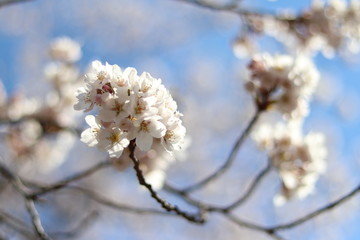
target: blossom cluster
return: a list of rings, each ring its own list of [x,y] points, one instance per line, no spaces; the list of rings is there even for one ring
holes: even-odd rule
[[[151,149],[155,139],[159,140],[162,146],[168,151],[179,150],[183,141],[186,130],[182,123],[181,117],[182,115],[177,109],[177,105],[168,91],[161,82],[161,80],[152,77],[149,73],[145,72],[139,76],[134,68],[127,68],[123,70],[117,65],[103,64],[98,61],[93,61],[89,70],[86,74],[84,80],[87,85],[78,89],[77,94],[78,101],[74,107],[77,110],[84,110],[86,113],[96,107],[99,111],[98,116],[88,115],[86,121],[90,127],[82,133],[81,140],[91,146],[95,146],[104,151],[107,151],[111,157],[120,157],[123,151],[129,144],[130,140],[135,140],[137,147],[142,151],[148,151]]]
[[[248,67],[250,72],[250,78],[245,85],[246,90],[252,94],[259,106],[267,108],[273,106],[288,118],[302,118],[308,114],[308,103],[319,81],[319,74],[315,67],[309,58],[303,56],[293,57],[286,55],[278,55],[272,56],[268,54],[259,54],[254,56]]]
[[[254,140],[258,143],[259,148],[267,152],[272,164],[277,170],[280,176],[282,185],[280,194],[274,198],[276,205],[281,205],[286,201],[294,197],[302,199],[312,192],[313,192],[315,183],[321,174],[325,171],[326,165],[325,159],[327,155],[327,151],[325,145],[325,139],[323,134],[312,132],[304,136],[301,132],[301,124],[298,122],[290,122],[286,124],[278,124],[274,127],[264,123],[253,135]]]
[[[282,183],[281,193],[275,199],[275,203],[279,205],[294,197],[303,198],[313,191],[315,183],[320,174],[324,172],[326,166],[325,161],[326,154],[325,139],[323,135],[319,133],[310,133],[304,137],[302,130],[302,125],[304,118],[309,114],[309,102],[314,92],[319,80],[319,74],[315,67],[308,57],[300,56],[294,58],[288,55],[280,55],[272,56],[268,54],[255,55],[248,67],[250,72],[250,79],[246,82],[245,87],[253,96],[257,105],[260,110],[264,110],[273,107],[281,113],[285,122],[278,123],[276,127],[265,124],[261,125],[253,134],[253,138],[258,145],[260,149],[266,151],[273,167],[277,169]]]
[[[57,60],[62,62],[73,63],[78,61],[81,57],[82,56],[81,47],[79,43],[67,37],[61,37],[54,39],[51,43],[49,50],[49,55],[53,58],[51,59]]]
[[[47,172],[52,170],[60,165],[65,159],[66,155],[75,141],[75,136],[68,130],[74,128],[76,120],[72,106],[75,100],[74,93],[79,75],[75,63],[81,56],[81,49],[79,44],[67,37],[61,37],[53,40],[50,45],[49,50],[50,62],[45,66],[44,71],[45,78],[50,84],[46,92],[45,101],[39,97],[35,98],[29,98],[17,91],[9,97],[0,82],[0,121],[4,123],[6,127],[2,130],[5,130],[6,150],[5,155],[12,159],[14,166],[21,166],[21,170],[28,174],[35,171]]]
[[[186,131],[181,119],[182,114],[177,109],[177,105],[169,92],[160,81],[146,72],[138,75],[136,69],[132,68],[121,69],[118,65],[103,64],[94,60],[84,78],[85,86],[79,88],[76,94],[78,101],[73,107],[77,110],[82,110],[86,112],[97,109],[98,115],[86,115],[85,120],[90,127],[81,133],[81,141],[92,147],[96,146],[99,150],[108,152],[116,167],[121,170],[127,168],[131,163],[128,146],[132,140],[136,143],[135,155],[139,161],[140,167],[149,183],[156,189],[162,186],[165,176],[165,171],[169,163],[174,160],[173,152],[181,149],[183,144]]]
[[[311,54],[320,51],[327,57],[332,57],[337,50],[345,50],[351,53],[358,53],[360,49],[360,2],[356,0],[349,1],[339,0],[334,0],[326,2],[319,0],[314,0],[312,6],[298,15],[291,14],[287,12],[283,14],[278,14],[277,16],[256,14],[247,16],[247,22],[249,31],[243,35],[241,39],[247,39],[245,35],[249,34],[265,33],[275,38],[285,44],[290,50],[299,49],[303,52]],[[236,41],[235,48],[235,52],[247,53],[249,46],[253,47],[251,42],[243,41]],[[240,56],[243,54],[237,54]]]

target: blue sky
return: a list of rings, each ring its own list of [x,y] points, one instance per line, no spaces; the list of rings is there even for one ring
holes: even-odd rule
[[[243,71],[246,61],[237,59],[233,54],[231,44],[239,30],[239,19],[233,15],[206,10],[170,0],[142,1],[133,2],[129,0],[118,1],[74,0],[35,0],[30,2],[11,6],[0,9],[0,22],[8,24],[0,24],[0,77],[9,93],[20,89],[28,95],[35,96],[46,88],[41,82],[43,67],[49,59],[47,55],[47,47],[53,37],[69,36],[79,41],[83,47],[83,57],[79,64],[80,69],[85,69],[89,62],[95,59],[114,64],[118,64],[122,67],[133,66],[142,71],[150,71],[154,76],[162,78],[166,85],[188,100],[194,99],[207,108],[226,100],[230,101],[241,94],[241,100],[247,99],[243,91],[235,88],[242,85],[237,78]],[[358,181],[360,136],[359,121],[359,65],[358,56],[354,56],[355,63],[350,63],[341,58],[327,59],[319,54],[314,60],[328,84],[321,87],[331,86],[329,92],[333,97],[326,101],[315,98],[311,115],[305,125],[305,129],[313,131],[323,130],[328,135],[330,147],[329,171],[334,171],[319,181],[325,197],[314,198],[308,202],[313,208],[315,200],[325,201],[338,195],[332,190],[340,191],[342,186],[348,190]],[[263,0],[243,1],[246,7],[273,12],[283,7],[298,11],[308,5],[310,1],[292,1],[280,0],[273,2]],[[348,213],[351,209],[346,208],[350,223],[345,219],[339,223],[331,225],[337,227],[333,239],[357,239],[360,233],[357,224],[360,216]],[[311,234],[314,225],[309,225],[295,231],[298,237],[303,230],[310,239],[330,239],[331,229],[326,228],[327,221],[321,219],[316,224],[324,224],[319,228],[326,233],[321,236],[321,231]],[[129,239],[141,239],[145,236],[157,237],[162,234],[150,228],[149,233],[134,235],[131,230],[119,232],[116,225],[107,232],[108,236],[123,237]],[[284,210],[267,209],[268,216],[267,221],[271,221],[272,217],[282,220],[286,219]],[[346,105],[353,104],[349,119],[338,113],[340,101]],[[283,51],[276,41],[266,38],[263,48],[270,48],[272,52]],[[201,65],[209,73],[198,73],[209,78],[201,82],[190,79]],[[209,85],[208,93],[210,100],[201,96],[192,96],[198,91],[197,86]],[[197,236],[204,236],[199,228],[179,223],[180,229],[190,230]],[[169,225],[160,239],[167,239],[172,232]],[[236,114],[240,117],[247,108],[240,104],[245,110],[237,110]],[[218,143],[209,143],[214,149],[221,150]],[[134,218],[124,220],[124,225],[129,224]],[[299,209],[307,210],[307,205],[303,203]],[[218,150],[216,156],[223,157],[224,153]],[[225,138],[223,143],[230,143],[230,139]],[[210,230],[205,236],[210,237],[212,232]],[[216,223],[210,223],[210,227],[214,227]],[[166,220],[158,220],[165,224]],[[231,238],[227,234],[224,239]],[[230,135],[234,133],[227,129]],[[231,227],[225,227],[235,232]],[[266,199],[271,201],[270,195]]]

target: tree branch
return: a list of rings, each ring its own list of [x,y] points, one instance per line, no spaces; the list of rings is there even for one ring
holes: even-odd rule
[[[279,240],[286,240],[280,236],[274,231],[265,227],[251,223],[238,219],[238,218],[231,214],[225,213],[223,213],[223,216],[239,226],[242,227],[256,231],[265,233],[274,239]]]
[[[35,206],[34,201],[27,192],[26,188],[23,184],[19,177],[16,176],[12,173],[1,163],[0,164],[0,174],[10,182],[13,186],[21,195],[24,198],[25,202],[25,206],[31,218],[31,221],[35,232],[39,238],[39,239],[44,240],[49,240],[51,239],[47,234],[44,229],[42,225],[40,217],[37,211]]]
[[[8,5],[19,3],[33,1],[31,0],[2,0],[4,1],[0,1],[0,8]]]
[[[183,199],[183,200],[192,205],[207,210],[205,211],[214,212],[225,212],[223,213],[229,212],[237,207],[238,207],[246,202],[251,196],[253,194],[263,178],[265,177],[267,173],[269,173],[272,167],[270,160],[269,159],[265,168],[261,170],[252,182],[250,186],[244,194],[237,200],[227,206],[223,207],[216,206],[199,201],[192,198],[188,195],[188,193],[181,190],[175,188],[167,184],[164,185],[164,190],[177,195]]]
[[[98,216],[99,215],[97,211],[92,211],[91,213],[86,216],[72,229],[66,232],[53,232],[48,234],[54,237],[61,237],[61,239],[68,238],[74,238],[80,235],[91,223],[95,221],[95,220]]]
[[[47,186],[42,186],[41,185],[40,190],[34,192],[29,196],[32,198],[36,198],[49,192],[55,191],[62,188],[71,183],[91,175],[92,174],[106,167],[107,167],[111,166],[111,162],[110,160],[106,160],[101,162],[100,162],[92,166],[87,169],[73,175],[55,183]],[[38,184],[37,184],[35,185],[40,185]]]
[[[228,3],[220,4],[213,3],[209,1],[203,0],[177,0],[177,1],[195,5],[203,7],[211,10],[224,11],[234,10],[238,8],[239,6],[239,0],[232,0],[232,1]]]
[[[266,167],[257,175],[244,195],[234,202],[228,206],[223,208],[222,207],[222,211],[228,212],[245,203],[251,196],[255,191],[257,187],[260,183],[262,179],[266,176],[267,173],[269,173],[272,167],[270,160],[268,160]]]
[[[155,199],[166,211],[173,212],[180,216],[181,216],[191,222],[197,223],[201,224],[205,222],[205,212],[201,209],[200,209],[198,214],[191,214],[181,210],[175,205],[170,204],[166,200],[159,196],[155,190],[153,190],[152,186],[146,182],[141,169],[140,170],[139,162],[135,156],[135,151],[136,145],[134,140],[132,140],[129,145],[130,154],[129,156],[133,162],[134,164],[134,169],[140,185],[145,186],[143,187],[147,188],[151,195],[151,197]]]
[[[187,193],[194,191],[203,187],[212,181],[219,177],[229,169],[233,163],[241,146],[246,138],[249,134],[256,123],[259,117],[262,110],[257,110],[252,118],[237,140],[233,146],[229,155],[227,159],[223,165],[214,172],[202,180],[180,191]]]
[[[321,214],[330,210],[340,205],[344,202],[348,200],[355,195],[360,192],[360,185],[358,185],[358,186],[347,194],[335,201],[325,206],[306,215],[305,216],[291,222],[284,224],[279,225],[269,228],[268,229],[268,230],[273,231],[283,230],[292,228],[297,226],[316,217]]]
[[[173,215],[168,212],[161,211],[156,209],[144,208],[139,208],[115,202],[102,196],[95,192],[85,188],[74,186],[69,186],[68,189],[78,191],[100,204],[114,209],[126,212],[138,214],[148,214],[165,215],[169,215],[176,216],[174,215]]]
[[[28,227],[25,223],[13,216],[9,214],[2,210],[0,210],[0,223],[3,223],[21,235],[27,238],[31,239],[35,239],[32,232],[27,229]]]

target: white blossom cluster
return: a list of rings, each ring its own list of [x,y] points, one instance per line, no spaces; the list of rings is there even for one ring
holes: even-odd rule
[[[248,17],[248,25],[252,33],[265,33],[275,38],[283,43],[291,50],[300,50],[304,53],[315,53],[320,50],[325,56],[330,58],[334,56],[335,51],[340,50],[345,50],[351,53],[358,53],[360,49],[360,2],[356,0],[347,1],[343,0],[331,0],[326,3],[320,0],[314,0],[312,6],[298,15],[287,13],[275,16],[269,15],[253,15]],[[242,42],[237,43],[243,48],[249,47]]]
[[[74,64],[81,58],[81,48],[80,44],[73,40],[67,37],[62,36],[53,40],[50,45],[49,54],[52,60],[49,64],[46,65],[44,72],[46,79],[52,83],[54,87],[57,91],[61,92],[67,84],[72,84],[79,79],[79,74],[78,70]]]
[[[309,102],[319,80],[319,74],[315,67],[309,58],[303,56],[293,57],[286,55],[280,55],[272,56],[268,54],[263,54],[259,55],[255,55],[249,66],[250,74],[250,79],[244,86],[253,96],[259,109],[268,109],[272,107],[276,108],[284,117],[285,123],[280,123],[275,127],[265,124],[259,127],[253,134],[253,138],[260,148],[266,152],[271,161],[271,165],[277,169],[282,183],[281,193],[275,199],[275,204],[280,205],[294,197],[303,198],[313,191],[315,183],[320,174],[324,172],[325,168],[326,149],[324,143],[325,138],[321,133],[310,133],[304,136],[302,132],[302,123],[309,111]]]
[[[55,60],[57,60],[69,63],[73,63],[79,60],[82,56],[81,47],[79,43],[67,37],[60,37],[53,40],[50,46],[49,53],[51,57]]]
[[[252,94],[258,104],[263,105],[267,108],[273,106],[288,118],[302,118],[308,114],[308,103],[318,83],[320,75],[314,65],[308,57],[300,56],[294,58],[288,55],[278,55],[272,56],[268,54],[259,54],[254,56],[248,67],[250,71],[250,78],[245,85],[246,90]]]
[[[160,79],[153,78],[149,73],[145,72],[139,76],[134,68],[127,68],[123,70],[117,65],[103,64],[98,61],[94,61],[86,74],[84,79],[86,86],[78,89],[77,93],[78,103],[73,107],[77,110],[91,111],[95,106],[99,111],[97,116],[90,115],[86,116],[86,121],[90,127],[82,133],[81,140],[92,147],[96,146],[100,150],[109,152],[110,157],[119,158],[131,140],[135,140],[137,147],[142,151],[146,152],[153,148],[155,144],[161,144],[162,148],[170,152],[174,150],[180,150],[186,131],[180,118],[182,114],[178,112],[176,103],[171,96],[168,90],[162,84]]]
[[[45,67],[44,71],[46,80],[50,82],[50,85],[46,92],[45,99],[35,98],[27,98],[23,94],[16,92],[7,98],[6,92],[0,82],[0,121],[13,124],[6,125],[5,135],[6,151],[4,154],[9,154],[9,159],[13,159],[14,166],[21,166],[21,169],[28,174],[38,172],[48,172],[56,168],[66,159],[66,155],[74,144],[75,140],[75,136],[68,130],[73,128],[75,124],[75,115],[72,107],[75,101],[74,93],[78,78],[78,70],[75,65],[75,61],[79,59],[81,55],[80,45],[76,42],[66,37],[62,37],[54,40],[50,45],[50,53],[51,61]]]
[[[253,139],[257,142],[259,148],[267,152],[272,164],[277,170],[280,176],[282,185],[280,193],[275,197],[274,201],[276,205],[282,205],[288,200],[295,197],[301,199],[313,192],[315,184],[320,175],[325,171],[326,165],[325,159],[327,155],[324,134],[312,132],[304,136],[301,132],[301,124],[298,122],[290,122],[286,124],[277,124],[275,127],[267,124],[261,125],[253,135]]]
[[[76,119],[78,114],[73,110],[73,106],[77,100],[74,96],[74,92],[80,85],[80,77],[79,70],[75,63],[80,59],[82,54],[81,51],[81,47],[79,43],[66,36],[62,36],[54,39],[50,44],[49,53],[51,60],[45,67],[44,70],[45,79],[51,84],[52,90],[47,93],[47,105],[50,110],[58,113],[56,115],[58,119],[66,125],[75,125]]]

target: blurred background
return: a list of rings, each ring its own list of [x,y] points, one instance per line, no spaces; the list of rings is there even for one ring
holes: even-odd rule
[[[34,0],[0,8],[0,77],[8,95],[20,92],[27,97],[48,100],[46,94],[50,86],[44,76],[44,68],[50,60],[48,50],[52,39],[66,35],[82,45],[82,57],[77,66],[84,72],[90,61],[97,60],[124,67],[135,67],[140,73],[146,71],[161,79],[178,103],[180,111],[184,114],[184,123],[191,138],[191,142],[183,159],[171,165],[167,174],[167,181],[175,186],[184,187],[201,179],[214,170],[226,159],[232,145],[255,111],[250,97],[242,87],[247,75],[246,67],[250,58],[238,58],[234,53],[234,43],[241,33],[241,19],[237,15],[222,11],[214,11],[178,0],[61,0]],[[278,191],[280,181],[274,171],[266,178],[248,203],[235,211],[238,217],[263,225],[273,225],[287,222],[338,198],[352,189],[359,183],[360,123],[359,115],[360,63],[358,55],[339,56],[329,59],[318,53],[313,59],[321,73],[321,80],[311,106],[311,112],[305,123],[305,131],[319,131],[325,133],[329,152],[327,171],[318,181],[315,192],[304,200],[295,199],[280,207],[273,206],[273,197]],[[98,212],[97,219],[75,239],[127,239],[131,240],[160,239],[271,239],[266,235],[239,227],[219,215],[213,214],[208,223],[203,226],[191,224],[180,218],[151,215],[136,215],[114,210],[98,205],[84,196],[65,189],[49,196],[38,206],[46,230],[54,232],[72,228],[85,216],[94,211]],[[249,138],[242,148],[233,167],[225,176],[193,195],[205,202],[221,204],[228,203],[243,193],[252,179],[266,164],[266,154],[258,151],[254,143]],[[343,205],[295,228],[281,233],[287,239],[322,239],[327,240],[358,239],[360,232],[358,225],[360,218],[358,196]],[[106,169],[81,182],[87,186],[112,199],[137,206],[158,208],[158,206],[138,184],[131,168],[122,173],[112,169]],[[72,145],[65,150],[69,153],[52,168],[45,171],[34,170],[26,173],[28,177],[52,182],[106,158],[106,154],[88,147],[75,138]],[[274,13],[281,10],[298,12],[310,6],[311,1],[290,1],[242,0],[243,8]],[[21,206],[21,200],[1,192],[0,197],[0,208],[12,206],[9,211],[29,222]],[[255,38],[259,52],[286,53],[286,49],[277,41],[269,37]],[[23,239],[6,226],[0,225],[0,232],[9,239]],[[161,191],[169,200],[189,210],[195,210],[175,197]],[[260,121],[273,121],[277,117],[267,112]],[[84,124],[83,114],[77,120]]]

